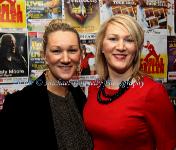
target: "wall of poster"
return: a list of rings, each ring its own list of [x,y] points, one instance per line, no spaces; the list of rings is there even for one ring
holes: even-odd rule
[[[79,32],[81,40],[81,44],[83,51],[80,67],[80,72],[79,82],[72,82],[80,84],[87,95],[87,87],[90,85],[91,81],[97,79],[95,68],[95,44],[96,34],[100,26],[105,20],[114,15],[123,14],[128,14],[136,19],[145,31],[145,39],[142,51],[141,64],[140,69],[150,75],[156,80],[164,83],[168,89],[171,87],[175,87],[176,83],[176,69],[174,66],[176,55],[175,49],[176,33],[176,1],[172,0],[112,0],[112,4],[108,5],[105,0],[78,1],[76,0],[0,0],[0,40],[1,44],[6,36],[10,39],[15,39],[16,47],[11,51],[14,51],[13,61],[16,62],[15,65],[9,65],[3,61],[4,57],[0,59],[0,86],[8,85],[18,90],[17,84],[29,84],[37,78],[46,68],[43,58],[42,41],[42,36],[46,25],[53,19],[57,18],[64,22],[71,24]],[[4,56],[2,49],[0,52],[0,57]],[[174,86],[169,86],[171,81]],[[4,46],[8,46],[7,41]],[[14,58],[17,56],[18,60]]]

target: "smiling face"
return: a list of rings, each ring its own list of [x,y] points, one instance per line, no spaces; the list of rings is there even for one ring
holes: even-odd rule
[[[68,80],[72,78],[76,71],[80,61],[81,51],[79,47],[78,39],[76,34],[74,32],[66,31],[55,31],[57,32],[53,32],[48,35],[48,42],[46,47],[45,56],[46,64],[47,64],[50,71],[53,79],[57,79],[57,80],[61,79],[64,80]]]
[[[108,67],[109,75],[110,78],[114,76],[114,77],[118,74],[125,74],[130,76],[132,74],[132,70],[133,66],[132,63],[136,54],[137,50],[135,42],[126,28],[121,25],[117,23],[113,24],[109,24],[107,28],[105,36],[103,41],[102,48],[102,52],[103,52],[107,62]]]

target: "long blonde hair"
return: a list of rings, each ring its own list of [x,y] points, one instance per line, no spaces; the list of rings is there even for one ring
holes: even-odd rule
[[[104,80],[108,78],[109,76],[108,68],[106,60],[104,54],[103,55],[102,50],[103,40],[104,40],[107,28],[110,24],[120,24],[126,28],[127,29],[134,40],[136,44],[137,51],[135,55],[135,57],[133,61],[133,72],[132,76],[137,80],[139,80],[141,77],[143,73],[142,73],[139,71],[140,63],[141,50],[143,46],[144,38],[144,31],[134,18],[128,15],[120,14],[112,16],[109,20],[108,20],[102,24],[96,37],[96,52],[95,56],[96,62],[96,69],[98,76],[99,74],[100,79]]]

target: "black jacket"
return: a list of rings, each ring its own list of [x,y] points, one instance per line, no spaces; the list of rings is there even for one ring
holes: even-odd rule
[[[0,124],[1,128],[0,135],[1,139],[0,140],[0,150],[8,150],[12,149],[21,150],[28,150],[26,149],[35,150],[41,150],[45,149],[52,150],[57,150],[57,143],[55,134],[54,129],[54,124],[52,118],[51,110],[48,96],[47,92],[46,79],[43,73],[36,81],[22,90],[15,93],[7,96],[3,105],[3,109],[0,113],[0,119],[1,123]],[[86,100],[86,96],[85,95],[79,86],[75,88],[73,86],[69,86],[70,90],[71,91],[80,112],[82,114],[84,104]]]

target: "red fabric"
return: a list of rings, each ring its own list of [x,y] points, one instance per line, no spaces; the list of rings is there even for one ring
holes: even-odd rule
[[[148,44],[150,45],[143,46],[148,49],[150,53],[155,53],[155,50],[153,45],[152,44]]]
[[[89,58],[94,58],[94,55],[92,53],[88,53],[85,57],[81,62],[81,69],[87,68],[89,64],[88,63]]]
[[[175,145],[176,147],[176,115],[173,107],[168,97],[167,92],[161,84],[155,82],[148,78],[144,78],[144,83],[135,83],[120,97],[116,100],[109,104],[104,105],[97,102],[97,98],[98,86],[90,86],[89,89],[88,100],[85,106],[83,115],[84,119],[85,125],[92,136],[94,144],[94,150],[156,150],[156,146],[158,150],[172,150]],[[106,92],[112,93],[117,92],[117,90],[107,89],[106,87]]]

